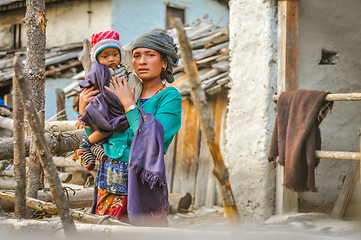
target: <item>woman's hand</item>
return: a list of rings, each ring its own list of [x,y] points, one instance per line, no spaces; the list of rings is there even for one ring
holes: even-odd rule
[[[85,109],[88,104],[92,101],[99,92],[99,90],[95,90],[95,87],[93,86],[90,88],[86,88],[80,93],[79,98],[79,114],[83,115],[85,113]]]
[[[134,101],[134,96],[135,88],[130,89],[128,85],[127,79],[125,77],[121,78],[120,78],[116,76],[112,77],[112,79],[113,85],[115,89],[116,90],[110,89],[111,88],[105,86],[106,89],[111,92],[115,94],[123,105],[124,109],[129,109],[127,108],[131,105],[136,105],[136,103]]]

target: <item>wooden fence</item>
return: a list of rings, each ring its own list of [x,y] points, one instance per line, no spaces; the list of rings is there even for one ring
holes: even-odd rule
[[[215,178],[212,172],[213,168],[213,162],[207,145],[202,136],[197,115],[191,100],[185,98],[182,102],[182,125],[169,148],[165,157],[167,172],[168,187],[171,193],[188,193],[192,194],[194,207],[203,207],[201,206],[211,207],[214,205],[222,205]],[[208,105],[214,121],[214,127],[218,142],[221,138],[225,124],[225,119],[228,102],[227,94],[228,90],[224,89],[216,94],[211,96],[207,96]]]

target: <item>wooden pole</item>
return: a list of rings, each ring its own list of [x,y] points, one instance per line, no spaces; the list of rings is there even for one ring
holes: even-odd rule
[[[344,215],[351,200],[353,196],[356,185],[359,181],[358,182],[360,175],[360,161],[356,161],[351,164],[351,165],[347,173],[341,189],[337,199],[334,205],[334,207],[331,216],[335,218],[339,218],[341,219]]]
[[[61,184],[59,176],[43,132],[43,126],[35,108],[30,90],[28,87],[28,79],[20,59],[16,56],[14,60],[15,81],[20,94],[21,101],[22,101],[29,124],[35,140],[35,143],[44,172],[50,187],[50,191],[51,191],[58,210],[57,210],[61,219],[65,234],[74,233],[76,230],[73,218],[71,216],[69,209],[69,205]]]
[[[279,18],[279,86],[280,92],[298,89],[298,0],[278,0]],[[284,168],[277,164],[276,175],[276,214],[282,214],[290,212],[298,212],[298,193],[290,191],[283,186],[284,178]]]
[[[222,197],[226,217],[230,226],[236,226],[239,222],[239,218],[235,201],[229,180],[228,170],[225,165],[221,154],[219,145],[216,139],[213,127],[214,125],[212,121],[207,102],[205,93],[201,86],[200,80],[199,79],[197,66],[193,56],[189,41],[187,37],[182,23],[180,19],[176,17],[175,24],[177,30],[185,72],[187,74],[191,90],[191,96],[199,118],[201,129],[210,150],[214,164],[214,168],[213,172],[219,183],[220,190]]]
[[[330,159],[349,160],[355,160],[359,161],[360,159],[360,153],[358,152],[348,152],[330,151],[316,151],[316,158],[326,159]]]
[[[67,120],[67,117],[65,107],[65,94],[63,90],[59,88],[57,88],[55,89],[56,99],[56,105],[57,119],[58,121]]]
[[[13,122],[14,142],[13,146],[14,154],[14,177],[16,182],[15,191],[15,208],[14,210],[16,218],[26,218],[26,171],[25,148],[25,140],[24,117],[24,111],[23,106],[20,99],[19,92],[15,83],[15,76],[13,79],[13,116],[14,120]]]
[[[26,87],[30,89],[36,111],[39,114],[44,111],[45,107],[45,57],[46,35],[46,25],[47,21],[45,13],[45,0],[26,0],[26,7],[25,20],[27,41],[27,50],[25,67],[27,71],[27,76],[29,81]],[[43,176],[39,158],[36,152],[35,139],[33,138],[31,145],[28,166],[27,196],[36,198],[38,190],[43,182]],[[42,124],[44,121],[45,115],[44,113],[40,119]],[[30,210],[28,215],[32,214]]]

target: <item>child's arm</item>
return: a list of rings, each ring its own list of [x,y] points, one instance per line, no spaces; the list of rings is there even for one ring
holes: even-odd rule
[[[88,136],[88,141],[92,144],[93,144],[100,141],[101,140],[105,137],[105,135],[97,131],[95,131]]]

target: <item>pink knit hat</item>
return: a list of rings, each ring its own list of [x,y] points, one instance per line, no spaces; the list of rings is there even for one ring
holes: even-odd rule
[[[106,31],[102,32],[96,33],[91,36],[91,58],[92,62],[98,62],[96,56],[103,50],[107,48],[115,48],[119,49],[121,56],[121,60],[123,57],[122,46],[119,40],[119,33],[114,31]]]

